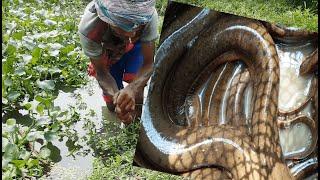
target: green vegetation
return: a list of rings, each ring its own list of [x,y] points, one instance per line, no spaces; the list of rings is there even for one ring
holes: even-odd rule
[[[49,168],[50,162],[55,161],[53,153],[57,148],[51,142],[56,139],[66,136],[71,135],[69,127],[75,122],[79,120],[79,114],[72,108],[67,111],[62,111],[59,107],[55,107],[53,102],[57,95],[57,89],[62,87],[62,84],[71,87],[77,87],[86,83],[86,59],[82,55],[77,34],[77,26],[79,19],[79,13],[75,13],[70,16],[69,12],[78,12],[83,6],[79,3],[64,1],[47,1],[39,3],[38,1],[3,1],[2,12],[3,19],[2,30],[3,37],[2,46],[2,159],[2,179],[10,179],[20,177],[26,178],[31,177],[41,177],[46,171],[45,167]]]
[[[64,137],[68,138],[68,147],[71,155],[81,149],[79,141],[87,143],[94,151],[96,158],[93,164],[94,169],[90,179],[123,178],[133,177],[139,179],[179,179],[180,177],[152,171],[131,166],[139,131],[139,120],[125,128],[120,128],[118,124],[110,124],[110,120],[105,120],[103,124],[105,133],[98,131],[89,117],[82,119],[88,134],[81,140],[72,129],[72,125],[81,119],[76,107],[70,107],[67,111],[55,106],[53,102],[57,98],[58,90],[68,87],[75,88],[87,83],[86,69],[88,60],[81,51],[77,29],[80,17],[88,1],[75,0],[71,1],[61,0],[12,0],[10,1],[3,1],[2,12],[3,21],[2,26],[2,155],[2,179],[8,179],[40,177],[50,170],[50,165],[59,160],[58,148],[53,145],[52,141]],[[227,0],[212,1],[178,0],[182,2],[191,3],[197,6],[205,6],[217,10],[302,28],[317,31],[317,1],[311,0],[301,2],[297,0],[292,1],[286,0],[257,1],[253,2],[248,0],[243,1]],[[160,32],[167,0],[157,0],[156,8],[159,14],[159,32]]]
[[[180,179],[182,178],[172,175],[158,172],[132,166],[133,159],[136,145],[138,137],[140,124],[138,118],[136,121],[125,128],[120,128],[119,123],[115,118],[109,115],[103,122],[103,126],[104,128],[102,132],[92,131],[90,135],[89,143],[94,150],[95,154],[99,156],[93,163],[94,169],[92,175],[88,178],[93,180],[100,179],[125,179],[129,177],[141,179]],[[93,124],[91,123],[86,125],[90,129],[95,129]],[[108,114],[108,111],[102,114]]]
[[[176,0],[176,2],[180,2],[190,4],[201,7],[207,7],[218,11],[225,12],[238,15],[276,23],[288,26],[296,27],[306,29],[312,31],[318,31],[318,20],[317,7],[318,3],[317,0],[308,0],[304,1],[292,0],[268,0],[270,1],[258,0],[254,1],[250,0],[244,0],[240,1],[236,0],[214,0],[216,1],[208,0]]]

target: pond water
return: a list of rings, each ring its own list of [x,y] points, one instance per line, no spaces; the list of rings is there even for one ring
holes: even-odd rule
[[[90,79],[90,81],[86,85],[71,92],[65,92],[60,90],[57,98],[55,99],[54,104],[55,106],[59,106],[63,109],[67,109],[71,106],[78,106],[77,111],[80,115],[80,120],[75,124],[73,129],[78,133],[79,137],[85,136],[87,131],[83,128],[84,124],[83,118],[88,116],[87,114],[90,110],[94,111],[95,115],[89,119],[93,121],[97,129],[100,129],[102,126],[102,121],[103,117],[102,113],[102,109],[105,104],[101,96],[102,92],[98,84],[94,79]],[[52,143],[60,149],[61,160],[54,165],[46,178],[51,179],[85,179],[92,171],[92,167],[93,155],[90,153],[84,156],[80,155],[68,156],[69,153],[68,148],[66,145],[67,138],[64,138],[61,142],[57,140]],[[86,144],[81,144],[85,150],[91,148]]]
[[[91,122],[93,122],[97,131],[104,131],[103,125],[102,121],[105,120],[109,121],[116,122],[116,125],[119,125],[118,128],[123,126],[116,117],[116,116],[108,111],[103,100],[102,96],[102,91],[99,86],[97,82],[94,78],[90,78],[89,82],[82,87],[74,90],[70,92],[65,92],[60,89],[58,97],[54,100],[54,105],[59,107],[63,110],[67,109],[71,107],[77,107],[76,111],[80,114],[80,120],[75,124],[73,128],[77,133],[80,138],[87,135],[87,132],[84,127],[85,123],[83,118],[89,118]],[[86,142],[80,142],[83,147],[82,150],[90,150],[90,152],[84,155],[80,155],[76,154],[70,157],[68,148],[66,144],[67,138],[64,138],[61,142],[58,140],[53,141],[53,144],[60,149],[61,160],[53,165],[53,166],[45,179],[85,179],[91,174],[93,169],[92,165],[94,158],[93,151]],[[88,113],[91,113],[94,112],[94,116],[88,116]],[[128,84],[124,82],[124,87],[128,85]],[[145,97],[147,92],[145,91]]]

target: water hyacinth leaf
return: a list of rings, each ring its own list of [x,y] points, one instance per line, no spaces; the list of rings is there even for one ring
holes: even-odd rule
[[[15,144],[10,143],[5,147],[5,151],[3,157],[5,159],[6,159],[10,161],[18,158],[19,152],[18,146]]]
[[[45,147],[41,148],[41,149],[39,154],[41,158],[46,159],[50,156],[51,152],[50,149],[46,148],[48,147]]]
[[[50,56],[54,57],[58,56],[60,51],[58,50],[50,50],[49,53]]]
[[[24,149],[22,149],[21,151],[20,149],[19,159],[28,160],[30,158],[31,154],[30,152]]]
[[[38,104],[36,108],[36,111],[41,115],[43,115],[44,111],[44,107],[45,108],[43,104]]]
[[[53,132],[57,132],[60,128],[60,124],[57,122],[56,122],[52,124],[51,127],[51,128]]]
[[[10,92],[7,97],[8,100],[11,101],[15,101],[20,95],[20,93],[16,91],[12,91],[14,92]]]
[[[14,32],[12,35],[13,38],[17,40],[20,40],[21,42],[23,35],[24,37],[25,33],[24,31],[20,31],[18,32]]]
[[[46,90],[54,90],[55,86],[54,81],[52,80],[46,80],[42,81],[37,81],[37,86],[38,84],[39,88]]]
[[[13,85],[11,84],[13,84],[11,79],[8,78],[4,80],[4,85],[8,87],[11,86]]]
[[[10,161],[11,160],[7,159],[3,158],[2,161],[2,169],[7,168]],[[2,179],[9,179],[10,177],[10,175],[7,175],[11,172],[7,171],[6,170],[5,174],[2,175]]]
[[[23,67],[20,67],[16,69],[15,72],[16,75],[21,76],[25,75],[26,73]]]
[[[31,142],[35,141],[36,139],[36,133],[34,132],[30,132],[29,134],[28,132],[26,139]]]
[[[38,47],[36,47],[32,52],[32,57],[31,64],[34,64],[32,65],[36,64],[39,59],[41,55],[41,49]]]
[[[11,161],[16,167],[21,168],[25,165],[27,161],[23,160],[13,160]]]
[[[18,32],[16,32],[12,33],[12,37],[17,40],[22,40],[23,35],[24,37],[24,32],[22,31]]]
[[[47,146],[48,149],[50,149],[51,153],[49,158],[54,162],[58,162],[61,161],[62,157],[61,156],[61,152],[59,148],[55,146],[50,142],[49,142]]]
[[[13,73],[14,69],[13,66],[14,58],[12,57],[7,57],[6,61],[4,63],[3,61],[2,71],[3,69],[3,74],[8,74]]]
[[[69,45],[65,46],[65,47],[61,49],[61,53],[66,54],[67,54],[72,51],[74,50],[74,45]]]
[[[2,97],[2,103],[6,105],[7,103],[8,105],[8,100],[6,98]]]
[[[36,124],[40,126],[45,125],[47,125],[51,123],[51,120],[48,118],[46,118],[42,117],[38,119],[36,123]]]
[[[25,102],[24,107],[26,110],[30,110],[32,108],[32,104],[28,102],[29,103],[26,103]]]
[[[44,22],[45,24],[49,26],[55,25],[58,23],[54,21],[49,19],[46,19]]]
[[[48,142],[50,142],[56,139],[58,139],[57,132],[49,131],[47,132],[45,132],[44,137]]]
[[[37,159],[32,159],[30,158],[27,162],[28,169],[29,168],[34,166],[38,166],[39,164],[39,160]]]
[[[18,130],[17,126],[15,124],[13,125],[8,125],[6,131],[12,133],[19,131]]]
[[[9,127],[10,126],[16,125],[16,120],[12,118],[11,118],[7,120],[6,123]]]
[[[32,56],[27,54],[23,54],[22,57],[24,62],[27,64],[31,61],[32,57]]]
[[[7,138],[3,137],[2,138],[2,152],[5,152],[5,149],[9,142],[9,140]]]
[[[43,102],[47,108],[48,108],[52,107],[53,103],[53,98],[51,97],[47,98],[44,98]]]
[[[59,68],[55,67],[51,69],[49,69],[49,73],[52,74],[61,73],[61,70]]]
[[[39,102],[43,102],[44,99],[39,95],[36,95],[35,98],[35,100]]]
[[[15,55],[16,53],[16,47],[10,44],[9,44],[6,49],[7,54],[10,55]]]
[[[64,46],[59,43],[51,43],[47,45],[50,46],[51,50],[58,50],[62,48]]]

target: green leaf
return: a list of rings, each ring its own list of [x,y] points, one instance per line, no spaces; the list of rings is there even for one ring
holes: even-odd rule
[[[3,158],[8,160],[10,161],[18,158],[19,150],[17,145],[15,144],[10,143],[6,146],[5,150],[5,154],[4,152]]]
[[[9,101],[13,101],[17,99],[20,95],[20,93],[16,91],[11,92],[9,93],[7,98]]]
[[[25,160],[12,160],[12,162],[16,167],[21,168],[25,166],[26,162]]]
[[[10,44],[7,46],[6,53],[7,51],[8,55],[13,55],[13,57],[16,53],[16,47]]]
[[[12,80],[7,78],[7,79],[4,80],[4,85],[8,87],[11,86],[12,86],[13,82],[12,84]]]
[[[73,50],[74,50],[74,45],[72,44],[70,45],[68,45],[61,49],[61,53],[66,54],[67,54]]]
[[[16,69],[14,73],[18,75],[18,76],[22,76],[26,74],[26,73],[23,67],[19,67],[21,68]]]
[[[50,119],[45,117],[40,117],[42,118],[37,119],[36,123],[38,126],[47,125],[51,123],[51,120]]]
[[[58,139],[57,133],[52,131],[49,131],[45,133],[44,136],[47,141],[50,142],[56,139]]]
[[[43,98],[39,95],[36,95],[35,98],[35,100],[39,102],[43,102]]]
[[[25,102],[24,107],[26,110],[30,110],[32,108],[32,104],[28,102],[29,103],[26,103]]]
[[[2,161],[2,169],[7,168],[8,165],[11,160],[3,158]],[[3,179],[5,179],[4,177]],[[3,176],[2,175],[2,177],[3,177]]]
[[[2,97],[2,103],[4,104],[8,104],[8,100],[6,98]]]
[[[44,113],[45,106],[42,104],[38,104],[36,108],[36,111],[41,115],[45,114]]]
[[[30,158],[31,154],[30,152],[24,149],[23,148],[20,152],[19,159],[28,160]]]
[[[36,47],[32,52],[32,58],[31,62],[33,65],[36,64],[39,59],[41,55],[41,49],[38,47]]]
[[[27,54],[23,54],[22,57],[24,62],[27,64],[31,61],[32,57],[32,56]]]
[[[51,127],[51,128],[53,132],[57,132],[60,128],[60,124],[57,122],[56,122],[52,124]]]
[[[9,142],[9,140],[7,138],[3,137],[2,138],[2,152],[5,152],[5,149]]]
[[[39,160],[37,159],[32,159],[30,158],[27,163],[28,168],[30,168],[34,166],[38,166],[39,164]]]
[[[62,157],[61,156],[61,152],[59,148],[55,146],[50,142],[49,142],[47,146],[47,148],[51,150],[51,153],[49,158],[54,162],[58,162],[61,161]]]
[[[35,141],[36,139],[36,133],[35,132],[31,132],[27,134],[26,139],[31,142]]]
[[[11,118],[7,120],[6,123],[9,127],[10,126],[16,125],[16,120],[12,118]]]
[[[49,53],[50,56],[54,57],[58,56],[60,51],[58,50],[50,50]]]
[[[12,34],[12,37],[17,40],[20,40],[21,42],[23,35],[24,37],[24,32],[22,31],[18,32],[16,32]]]
[[[46,159],[50,156],[51,152],[50,149],[46,148],[48,147],[43,147],[42,149],[41,147],[40,153],[41,154],[39,154],[41,158]]]
[[[45,80],[43,81],[37,81],[37,85],[42,89],[47,90],[54,90],[55,86],[55,85],[53,80]]]

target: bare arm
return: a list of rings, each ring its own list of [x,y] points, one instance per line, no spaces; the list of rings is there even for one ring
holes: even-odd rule
[[[153,61],[154,55],[155,43],[153,42],[149,42],[147,43],[142,43],[142,53],[144,57],[144,60],[142,68],[138,71],[136,79],[133,82],[128,85],[135,93],[142,91],[149,79],[152,73],[153,69]]]
[[[151,42],[147,43],[142,43],[142,53],[144,57],[144,61],[143,65],[137,74],[136,78],[127,86],[123,89],[116,93],[114,97],[114,102],[116,105],[116,114],[117,112],[119,118],[123,120],[126,123],[130,123],[132,120],[132,116],[130,115],[130,111],[133,111],[135,107],[135,98],[138,93],[142,91],[150,77],[152,73],[153,69],[153,60],[154,56],[155,44],[154,42]]]
[[[105,58],[101,58],[99,59],[90,59],[91,62],[96,70],[97,76],[96,78],[105,95],[109,95],[113,96],[118,92],[118,88],[116,82],[112,76],[111,75],[109,71],[110,66]]]

